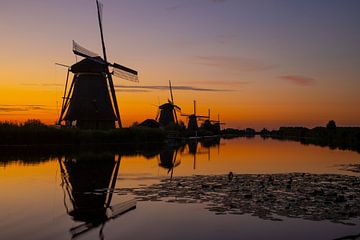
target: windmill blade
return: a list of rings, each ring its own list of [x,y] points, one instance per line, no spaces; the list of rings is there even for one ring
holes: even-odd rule
[[[174,101],[172,89],[171,81],[169,79],[169,84],[171,99],[171,101],[174,105]]]
[[[99,17],[102,24],[103,16],[103,5],[101,1],[100,0],[96,0],[98,9]]]
[[[80,56],[87,58],[92,58],[99,57],[99,54],[93,52],[83,47],[79,44],[73,40],[73,53]]]
[[[111,65],[114,69],[121,70],[126,72],[130,74],[136,75],[137,77],[138,73],[137,71],[132,69],[116,63],[115,63]]]
[[[176,166],[174,166],[177,156],[178,151],[176,148],[175,155],[172,161],[172,165],[173,165],[171,169],[171,180],[173,177],[174,167]]]
[[[139,82],[138,77],[138,72],[134,70],[121,65],[116,63],[115,63],[111,65],[113,67],[113,71],[112,74],[116,77],[118,77],[122,79],[134,82]]]
[[[158,110],[155,118],[156,121],[158,121],[159,116],[160,112],[159,108]]]
[[[177,123],[178,125],[178,119],[176,111],[177,112],[174,108],[173,110],[175,118],[176,125]]]
[[[70,66],[65,64],[59,63],[55,63],[55,65],[67,68],[68,68],[69,70]]]
[[[181,108],[179,106],[175,105],[173,105],[175,110],[180,112],[181,110]]]
[[[209,116],[205,116],[199,115],[196,117],[204,119],[209,119]]]

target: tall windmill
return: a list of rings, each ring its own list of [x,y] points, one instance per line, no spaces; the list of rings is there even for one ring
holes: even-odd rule
[[[174,101],[173,93],[172,88],[171,81],[169,81],[169,85],[171,101],[170,99],[168,99],[168,103],[161,105],[159,107],[157,115],[155,119],[158,121],[161,126],[167,126],[171,124],[178,124],[177,112],[179,111],[180,113],[181,109],[181,108],[176,105]]]
[[[92,152],[91,154],[83,153],[62,157],[58,159],[62,181],[61,185],[64,193],[64,204],[67,214],[73,218],[76,222],[80,222],[80,224],[71,228],[70,232],[73,240],[94,229],[98,229],[100,237],[107,222],[120,216],[132,210],[136,209],[136,201],[133,199],[126,200],[116,203],[112,202],[113,192],[115,188],[121,160],[121,155],[119,154],[115,162],[115,154],[109,153],[100,153]],[[98,191],[97,194],[87,194],[96,191]],[[99,191],[99,189],[106,189],[106,191]]]
[[[196,102],[194,99],[194,105],[193,114],[181,114],[181,116],[186,116],[188,119],[188,130],[190,130],[194,131],[198,130],[198,120],[203,120],[211,118],[208,116],[197,115],[196,112]]]
[[[122,65],[108,62],[103,32],[102,17],[102,12],[103,6],[100,0],[96,0],[98,18],[102,47],[103,59],[97,54],[85,48],[73,41],[73,53],[84,58],[84,59],[68,68],[68,72],[66,80],[62,106],[58,124],[64,122],[68,125],[75,124],[77,128],[96,129],[109,129],[115,127],[115,122],[117,122],[119,127],[122,127],[121,119],[112,76],[118,77],[126,80],[138,82],[138,72]],[[68,90],[69,74],[71,71],[74,75],[70,86]]]

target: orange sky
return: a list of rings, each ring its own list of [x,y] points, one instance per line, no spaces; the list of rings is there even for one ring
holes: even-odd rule
[[[125,1],[121,6],[115,1],[104,1],[104,28],[109,58],[139,71],[141,83],[137,84],[115,79],[115,85],[138,86],[165,86],[171,79],[174,86],[184,86],[208,89],[204,91],[175,90],[175,101],[186,114],[192,111],[192,101],[197,100],[199,113],[206,114],[209,107],[215,118],[219,114],[229,127],[277,128],[284,125],[300,125],[311,127],[325,124],[332,118],[340,125],[360,126],[359,67],[360,62],[358,16],[359,4],[354,1],[338,3],[310,3],[262,4],[258,1],[246,1],[242,3],[235,1],[204,1],[203,7],[197,4],[174,7],[167,1],[157,0],[150,4],[145,0]],[[54,66],[55,61],[71,65],[76,61],[71,51],[71,39],[100,54],[100,43],[94,2],[88,1],[74,2],[38,1],[34,4],[19,0],[15,0],[0,8],[0,29],[2,33],[0,63],[0,121],[23,121],[29,118],[36,118],[50,124],[57,121],[66,73],[65,69]],[[121,89],[117,94],[122,120],[126,127],[134,122],[155,117],[157,110],[155,106],[166,101],[169,96],[166,90]]]

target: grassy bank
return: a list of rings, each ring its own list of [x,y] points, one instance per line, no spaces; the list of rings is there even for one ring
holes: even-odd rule
[[[262,131],[260,134],[264,137],[269,137],[281,140],[293,140],[301,142],[303,144],[311,144],[325,147],[326,145],[332,149],[352,150],[355,151],[360,152],[360,128],[356,127],[340,127],[332,128],[322,127],[318,127],[310,129],[301,127],[282,127],[278,130],[274,130],[270,132]]]
[[[166,136],[165,132],[159,129],[133,128],[127,128],[108,130],[104,131],[98,130],[86,130],[63,128],[59,128],[45,125],[38,121],[34,120],[30,120],[22,124],[11,123],[7,122],[0,122],[0,145],[30,145],[53,144],[73,144],[77,145],[86,144],[111,144],[128,143],[151,142],[160,142],[165,140]]]
[[[301,142],[303,144],[308,145],[310,144],[324,147],[328,147],[332,149],[350,150],[360,152],[360,127],[337,127],[335,121],[331,120],[326,126],[322,127],[309,128],[301,127],[281,127],[277,130],[270,130],[264,129],[258,133],[254,129],[248,128],[243,130],[237,129],[233,129],[229,128],[222,130],[222,138],[243,137],[254,137],[258,134],[264,138],[271,138],[279,140],[288,140]]]

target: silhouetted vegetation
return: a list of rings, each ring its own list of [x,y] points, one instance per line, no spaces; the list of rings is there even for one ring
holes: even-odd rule
[[[303,127],[281,127],[277,130],[269,130],[264,128],[259,132],[257,132],[253,129],[247,128],[243,130],[230,128],[227,128],[221,131],[221,138],[248,137],[254,137],[255,135],[259,135],[264,138],[271,138],[281,140],[287,140],[298,141],[305,145],[311,144],[325,147],[329,147],[332,149],[353,150],[354,151],[360,152],[360,127],[337,127],[335,120],[330,120],[325,127],[316,127],[311,129]]]
[[[276,139],[293,140],[301,142],[303,144],[312,144],[322,146],[327,146],[333,149],[352,150],[360,152],[360,127],[337,127],[335,121],[331,120],[325,127],[317,127],[310,129],[303,127],[282,127],[278,130],[268,131],[261,131],[260,134],[263,137],[271,137]]]
[[[71,128],[59,128],[43,124],[37,120],[29,120],[22,124],[6,122],[0,122],[0,145],[28,145],[51,144],[73,144],[77,145],[86,144],[107,144],[130,143],[165,141],[166,135],[164,131],[160,129],[138,128],[135,127],[109,130],[83,130]]]
[[[255,130],[251,128],[247,128],[243,130],[231,128],[226,128],[221,131],[221,136],[224,138],[244,137],[249,137],[247,138],[255,137],[256,133],[256,131]]]

